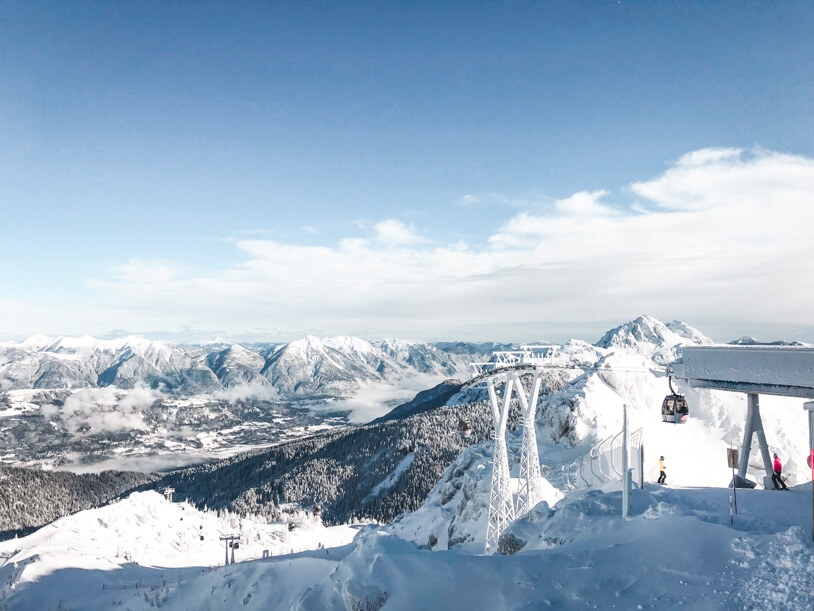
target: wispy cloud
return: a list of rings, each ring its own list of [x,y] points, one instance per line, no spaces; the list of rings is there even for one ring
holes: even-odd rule
[[[146,329],[189,325],[240,333],[259,328],[297,329],[319,328],[328,333],[438,337],[485,336],[508,324],[514,337],[537,336],[559,322],[622,320],[642,312],[697,321],[734,320],[808,325],[814,300],[814,240],[814,159],[757,149],[705,149],[685,154],[658,176],[629,185],[635,203],[614,202],[607,191],[583,191],[541,207],[511,214],[484,244],[447,243],[426,240],[423,230],[391,218],[363,225],[361,235],[344,237],[332,246],[308,246],[258,238],[236,240],[235,247],[243,257],[240,263],[218,272],[195,271],[166,262],[132,260],[115,268],[110,277],[92,284],[104,298],[112,324]]]
[[[393,219],[377,222],[374,226],[376,242],[383,246],[405,246],[418,244],[424,241],[422,237],[415,229],[413,225],[407,225],[400,221]]]
[[[534,192],[513,195],[495,192],[479,192],[467,193],[457,199],[456,205],[464,207],[473,206],[496,206],[500,207],[529,209],[549,205],[557,200],[545,194]]]

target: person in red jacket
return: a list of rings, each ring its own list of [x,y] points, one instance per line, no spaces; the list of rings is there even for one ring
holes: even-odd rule
[[[777,454],[775,452],[774,459],[772,481],[773,481],[774,489],[779,490],[787,490],[787,487],[781,477],[782,469],[782,465],[780,460]]]

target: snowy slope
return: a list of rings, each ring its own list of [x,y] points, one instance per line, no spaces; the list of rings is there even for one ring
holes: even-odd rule
[[[735,529],[728,525],[728,491],[719,489],[651,490],[634,493],[631,520],[620,519],[620,493],[594,492],[565,499],[552,511],[541,504],[523,526],[530,543],[513,557],[480,557],[459,550],[427,553],[390,534],[372,532],[358,542],[353,552],[340,564],[330,580],[303,598],[310,604],[318,602],[328,608],[348,608],[351,598],[387,599],[387,609],[448,608],[663,608],[679,605],[699,609],[719,608],[800,609],[810,604],[813,594],[814,563],[808,527],[810,490],[799,490],[784,494],[754,491],[742,494]]]
[[[172,568],[187,553],[173,539],[148,541],[145,536],[136,547],[146,561],[143,566],[104,558],[114,545],[103,546],[101,554],[82,546],[82,535],[70,529],[83,527],[93,536],[102,527],[96,514],[87,511],[82,522],[65,530],[61,544],[72,548],[62,562],[47,558],[57,550],[48,543],[48,530],[15,542],[21,551],[0,569],[5,587],[3,594],[10,609],[80,608],[177,609],[456,609],[580,608],[657,609],[679,606],[690,609],[806,609],[814,596],[814,549],[809,538],[810,490],[804,488],[785,493],[745,491],[739,496],[739,513],[732,528],[729,524],[728,491],[716,488],[667,489],[654,487],[633,493],[630,520],[619,517],[621,499],[618,491],[568,495],[553,510],[542,504],[515,528],[529,539],[515,556],[481,556],[461,550],[430,552],[379,527],[369,526],[349,545],[208,569],[205,558],[218,557],[216,545],[202,551],[189,568]],[[150,531],[157,516],[136,503],[143,521],[136,530]],[[191,519],[186,510],[178,510],[170,520]],[[84,569],[58,568],[72,564],[88,567]],[[128,543],[137,541],[132,534],[124,533]]]
[[[294,512],[292,519],[297,527],[290,532],[287,523],[270,524],[260,519],[206,511],[199,511],[185,503],[171,503],[156,492],[133,493],[126,499],[105,507],[85,511],[60,519],[28,536],[0,543],[0,554],[10,556],[0,570],[3,586],[0,596],[7,598],[28,584],[40,582],[55,573],[66,570],[100,571],[114,576],[116,571],[125,573],[134,565],[163,569],[174,567],[210,567],[224,564],[225,544],[218,538],[223,535],[239,534],[241,538],[240,548],[234,552],[237,561],[261,558],[266,549],[272,557],[304,550],[345,545],[357,534],[357,529],[346,526],[324,527],[318,519],[304,512]],[[123,583],[128,583],[128,577],[121,576]],[[28,608],[49,608],[44,605]],[[139,580],[133,577],[131,583]]]
[[[631,429],[643,428],[645,454],[645,479],[654,482],[658,475],[657,458],[665,455],[669,483],[688,486],[726,486],[732,477],[726,464],[726,448],[741,446],[746,409],[745,398],[740,394],[689,388],[677,383],[677,389],[686,395],[692,413],[689,422],[678,426],[661,422],[660,403],[669,389],[661,364],[673,359],[682,345],[711,344],[703,334],[683,323],[664,324],[645,315],[610,331],[594,346],[574,340],[554,351],[558,361],[575,366],[560,373],[569,380],[560,390],[542,397],[537,415],[538,450],[544,474],[550,474],[554,485],[561,483],[555,477],[559,467],[586,453],[595,443],[622,430],[622,405],[627,403]],[[432,537],[438,547],[459,546],[474,550],[483,548],[491,477],[492,444],[488,442],[467,450],[450,466],[422,508],[393,525],[399,535],[424,545]],[[809,449],[802,399],[761,396],[761,411],[770,451],[776,451],[784,460],[784,477],[793,484],[807,481],[811,474],[804,461]],[[522,430],[507,432],[511,475],[518,477]],[[752,481],[762,482],[764,473],[755,438],[747,474]],[[449,399],[448,405],[484,400],[484,390],[468,389]]]

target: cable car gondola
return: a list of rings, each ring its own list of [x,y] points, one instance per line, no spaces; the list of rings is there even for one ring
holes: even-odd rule
[[[662,413],[663,421],[668,423],[681,424],[685,423],[688,419],[689,413],[688,405],[684,396],[675,392],[672,386],[671,377],[668,377],[668,382],[670,386],[671,393],[665,397],[662,406]]]
[[[458,424],[457,428],[457,432],[460,436],[465,437],[470,437],[472,428],[469,420],[461,419]]]

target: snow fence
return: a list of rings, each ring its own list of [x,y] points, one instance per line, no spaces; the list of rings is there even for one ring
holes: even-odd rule
[[[623,434],[621,432],[603,440],[592,447],[590,451],[578,459],[560,468],[558,475],[552,479],[559,479],[560,487],[570,490],[601,487],[613,481],[621,481],[624,467],[622,457]],[[631,478],[634,485],[643,487],[644,467],[644,457],[643,432],[640,428],[630,434],[629,443],[629,461],[632,474]]]

